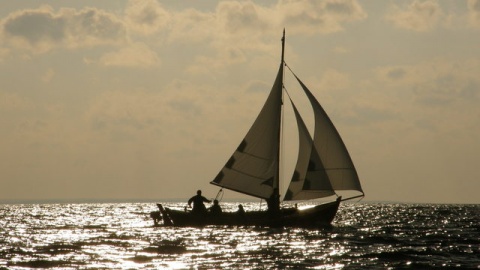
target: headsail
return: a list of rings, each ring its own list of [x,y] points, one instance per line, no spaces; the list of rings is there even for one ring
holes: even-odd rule
[[[286,195],[285,200],[301,200],[319,198],[332,195],[335,193],[330,193],[325,182],[328,181],[333,190],[351,190],[358,191],[363,193],[357,173],[349,154],[338,132],[328,116],[311,92],[298,77],[294,74],[297,80],[302,87],[310,102],[313,108],[315,121],[315,127],[312,148],[310,155],[310,161],[304,180],[294,175]],[[300,134],[302,131],[304,124],[298,124]],[[302,187],[299,191],[299,183],[302,183]],[[297,119],[301,118],[297,115]]]
[[[268,98],[256,120],[245,137],[229,160],[214,180],[209,183],[260,198],[269,198],[272,194],[273,190],[278,187],[278,156],[280,140],[280,130],[282,99],[283,78],[283,62],[280,67],[275,81]]]
[[[290,184],[283,200],[303,200],[320,198],[335,195],[335,193],[331,185],[327,174],[323,166],[319,155],[315,148],[312,138],[301,116],[292,100],[290,99],[296,118],[299,136],[299,148],[297,162]]]

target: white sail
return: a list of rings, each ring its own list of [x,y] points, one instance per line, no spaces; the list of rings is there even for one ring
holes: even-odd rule
[[[299,148],[297,162],[290,184],[283,200],[304,200],[320,198],[335,195],[335,193],[331,185],[325,170],[322,165],[321,160],[316,150],[311,136],[304,122],[292,100],[290,99],[296,118],[299,135]]]
[[[325,181],[329,181],[333,190],[351,190],[358,191],[363,193],[357,173],[350,156],[338,132],[328,116],[311,92],[295,74],[298,83],[299,82],[312,105],[315,117],[315,127],[309,167],[306,173],[305,180],[301,180],[303,184],[301,192],[298,189],[298,181],[294,177],[289,189],[292,194],[288,193],[286,199],[291,200],[300,200],[318,198],[329,196],[334,194],[329,194]]]
[[[268,199],[272,194],[274,189],[278,188],[279,174],[278,176],[280,137],[280,130],[282,99],[283,77],[283,62],[280,67],[275,81],[268,98],[256,120],[241,143],[215,179],[209,183],[256,197]]]

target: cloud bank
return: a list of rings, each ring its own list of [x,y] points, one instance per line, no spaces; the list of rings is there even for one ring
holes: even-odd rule
[[[186,192],[179,182],[205,187],[254,121],[271,86],[279,61],[281,31],[285,26],[287,33],[286,53],[289,64],[311,89],[324,107],[344,139],[359,171],[370,200],[439,201],[456,202],[475,201],[479,175],[475,163],[479,158],[480,113],[478,106],[480,95],[480,60],[478,51],[479,1],[452,2],[438,1],[379,2],[342,0],[310,1],[282,0],[268,3],[247,1],[196,2],[192,4],[146,0],[123,3],[104,2],[87,7],[81,2],[50,1],[50,5],[36,6],[25,4],[4,12],[0,20],[0,172],[0,198],[98,197],[127,198],[133,194],[153,198],[183,197]],[[309,113],[308,99],[298,107],[303,112]],[[410,195],[412,187],[418,188],[420,196]],[[294,89],[286,86],[296,102]],[[287,76],[286,85],[297,83]]]

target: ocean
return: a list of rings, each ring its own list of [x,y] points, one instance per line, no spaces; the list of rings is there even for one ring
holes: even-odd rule
[[[290,228],[276,229],[253,227],[222,227],[188,228],[154,227],[148,213],[158,210],[155,203],[90,203],[86,204],[0,204],[0,269],[224,269],[446,269],[480,269],[480,205],[403,204],[385,203],[343,203],[331,227],[315,229]],[[168,207],[184,209],[185,203],[162,202]],[[222,202],[224,209],[236,209],[238,203]],[[246,210],[260,207],[258,203],[244,203]]]

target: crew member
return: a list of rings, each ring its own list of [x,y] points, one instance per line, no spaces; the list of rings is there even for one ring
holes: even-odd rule
[[[192,203],[193,203],[193,207],[192,212],[195,213],[203,213],[207,212],[204,202],[206,202],[210,203],[211,201],[202,196],[202,191],[200,190],[198,190],[196,195],[192,197],[188,200],[188,204],[190,208]]]

